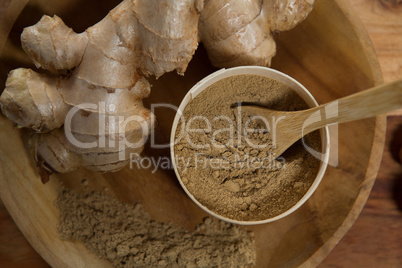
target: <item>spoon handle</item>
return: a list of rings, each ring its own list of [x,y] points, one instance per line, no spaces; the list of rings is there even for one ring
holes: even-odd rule
[[[342,123],[376,116],[402,107],[402,80],[396,80],[396,81],[384,84],[378,86],[328,103],[305,111],[304,117],[305,119],[303,131],[306,134],[322,127],[336,123]]]

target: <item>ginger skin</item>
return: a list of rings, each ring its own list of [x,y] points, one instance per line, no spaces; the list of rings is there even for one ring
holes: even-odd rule
[[[47,70],[53,75],[40,74],[30,69],[17,69],[10,72],[5,89],[0,98],[2,113],[20,127],[33,129],[35,133],[30,141],[37,161],[48,172],[66,173],[82,167],[102,172],[116,171],[127,165],[131,152],[140,153],[155,122],[153,114],[143,106],[142,99],[150,95],[150,85],[143,76],[153,75],[157,77],[174,70],[183,75],[200,41],[203,42],[213,65],[220,67],[229,67],[239,65],[256,65],[269,66],[276,50],[272,32],[288,30],[304,19],[311,10],[314,0],[242,0],[236,1],[220,0],[124,0],[102,20],[82,33],[77,34],[58,17],[43,16],[37,24],[24,29],[21,36],[22,46],[37,67]]]
[[[312,9],[314,0],[258,0],[252,1],[242,0],[238,1],[218,0],[206,0],[204,6],[204,8],[200,16],[199,31],[200,38],[208,53],[211,62],[214,66],[224,68],[245,65],[253,65],[270,66],[272,57],[276,54],[276,47],[275,42],[272,36],[272,32],[285,31],[292,29],[299,23],[305,19]]]

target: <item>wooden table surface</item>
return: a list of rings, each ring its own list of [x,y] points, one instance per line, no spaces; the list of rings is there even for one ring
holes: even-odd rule
[[[330,267],[402,267],[402,166],[399,162],[398,154],[402,144],[402,110],[391,113],[388,117],[386,143],[382,162],[378,176],[369,198],[361,214],[354,225],[320,266],[321,268]],[[383,73],[384,82],[402,78],[402,0],[350,0],[366,27],[377,53]],[[26,240],[16,226],[0,200],[0,267],[49,267],[46,263],[35,251]],[[0,18],[7,6],[10,0],[0,0]]]

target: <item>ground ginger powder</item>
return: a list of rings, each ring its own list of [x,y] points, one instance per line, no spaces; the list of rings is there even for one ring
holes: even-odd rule
[[[260,120],[249,120],[252,116],[231,105],[240,102],[258,103],[273,110],[291,111],[305,109],[309,106],[292,89],[278,81],[257,75],[237,75],[220,80],[207,88],[189,102],[183,112],[176,130],[175,161],[182,181],[190,193],[202,204],[212,211],[218,214],[234,220],[247,221],[263,220],[274,217],[284,212],[296,204],[306,193],[315,179],[320,166],[320,161],[306,151],[301,141],[294,145],[278,158],[270,153],[272,146],[272,140],[271,133],[266,123]],[[303,141],[317,152],[321,151],[320,133],[316,131],[306,136]],[[247,136],[243,130],[248,129]]]
[[[114,198],[99,192],[91,192],[83,195],[71,190],[64,190],[59,194],[56,204],[60,210],[58,229],[62,239],[69,240],[73,239],[80,241],[91,251],[101,258],[107,259],[116,267],[249,267],[255,263],[256,256],[253,233],[249,232],[242,228],[228,223],[207,218],[198,226],[194,232],[189,232],[170,223],[153,221],[139,203],[135,207],[120,202]]]

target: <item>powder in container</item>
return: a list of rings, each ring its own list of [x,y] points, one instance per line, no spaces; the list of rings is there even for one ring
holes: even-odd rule
[[[188,191],[203,205],[215,213],[234,220],[245,221],[252,221],[263,220],[277,216],[294,206],[305,194],[312,184],[318,172],[320,165],[320,161],[306,151],[301,140],[290,147],[283,155],[278,158],[269,152],[273,145],[271,133],[261,120],[250,120],[251,116],[245,112],[239,113],[231,107],[233,103],[243,102],[258,103],[273,110],[292,111],[305,109],[309,108],[303,99],[288,86],[280,82],[263,76],[253,75],[237,75],[220,80],[204,90],[187,104],[179,121],[175,135],[176,143],[174,147],[177,168],[181,179]],[[305,136],[303,141],[316,151],[321,152],[321,140],[318,130]],[[244,129],[248,130],[246,134]]]

